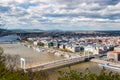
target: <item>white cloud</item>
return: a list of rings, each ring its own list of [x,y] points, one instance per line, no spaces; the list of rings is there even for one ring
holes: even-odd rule
[[[89,29],[87,26],[93,26],[99,29],[102,29],[104,25],[109,25],[104,23],[108,23],[110,24],[115,26],[115,22],[117,27],[120,21],[120,2],[116,2],[118,1],[112,3],[108,0],[104,1],[104,0],[99,1],[97,0],[60,0],[1,0],[0,3],[0,15],[4,16],[9,25],[7,26],[11,25],[22,26],[27,25],[31,26],[31,27],[35,25],[36,27],[42,25],[49,29],[53,27],[46,27],[48,26],[46,25],[53,24],[51,25],[55,27],[53,28],[57,28],[59,25],[63,27],[64,26],[70,26],[72,30],[72,26],[78,26],[77,28],[84,26],[85,26]],[[94,2],[89,2],[92,1]],[[82,28],[83,29],[86,27]],[[100,25],[97,25],[98,24]],[[96,27],[97,26],[99,27]]]
[[[114,5],[107,6],[106,8],[100,11],[101,13],[101,15],[105,16],[103,15],[116,14],[120,14],[120,1],[118,4]],[[120,16],[119,15],[119,17],[120,17]]]

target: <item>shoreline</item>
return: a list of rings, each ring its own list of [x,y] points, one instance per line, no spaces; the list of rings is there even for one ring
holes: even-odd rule
[[[118,63],[107,61],[102,60],[98,59],[93,59],[89,60],[92,62],[98,63],[98,64],[100,67],[104,67],[108,69],[115,70],[116,72],[116,68],[120,68],[120,64]],[[104,64],[101,66],[100,65],[100,64]],[[110,67],[107,67],[108,66]],[[111,66],[112,66],[112,67],[111,68]]]
[[[113,62],[103,60],[97,59],[91,59],[90,61],[98,63],[100,63],[112,65],[119,67],[120,67],[120,64]]]

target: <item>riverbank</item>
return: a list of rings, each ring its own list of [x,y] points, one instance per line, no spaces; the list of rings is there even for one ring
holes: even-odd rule
[[[120,69],[120,62],[110,62],[110,61],[106,61],[106,60],[100,60],[100,59],[91,59],[91,61],[99,64],[103,64],[103,66],[100,67],[104,67],[106,68],[113,71],[120,72],[119,70],[117,70],[117,69]],[[108,68],[107,66],[109,66]],[[117,68],[117,69],[116,69]]]
[[[114,62],[107,61],[98,59],[91,59],[92,62],[100,63],[105,64],[113,65],[119,67],[120,67],[120,65],[117,61],[116,63]]]

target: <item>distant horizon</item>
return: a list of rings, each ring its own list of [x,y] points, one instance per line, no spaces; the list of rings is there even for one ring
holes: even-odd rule
[[[55,29],[44,30],[40,29],[6,29],[9,30],[34,30],[47,31],[120,31],[120,30],[67,30]]]

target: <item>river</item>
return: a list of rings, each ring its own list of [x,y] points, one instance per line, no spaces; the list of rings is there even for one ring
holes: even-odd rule
[[[57,60],[64,59],[64,57],[60,56],[55,56],[55,55],[44,52],[39,52],[32,50],[34,49],[28,48],[24,46],[19,43],[14,43],[16,44],[0,44],[0,48],[1,46],[4,50],[4,54],[15,55],[19,55],[21,57],[26,59],[26,61],[27,65],[25,66],[31,66],[35,65],[49,62]],[[94,73],[98,73],[97,74],[101,71],[102,68],[99,67],[97,63],[91,62],[84,62],[82,63],[76,64],[71,66],[72,71],[73,70],[76,70],[80,72],[85,72],[85,71],[88,67],[90,71]],[[49,73],[49,77],[48,75],[49,79],[47,80],[56,80],[58,77],[59,76],[58,71],[65,71],[65,72],[69,71],[69,68],[67,67],[63,67],[65,68],[55,69],[57,70],[52,70],[46,71]]]
[[[26,61],[26,66],[32,66],[40,64],[49,62],[57,60],[64,59],[64,57],[62,56],[57,56],[53,54],[50,54],[45,51],[41,52],[38,52],[32,49],[33,48],[28,48],[28,47],[21,45],[23,44],[17,43],[13,43],[15,44],[0,44],[0,48],[1,46],[4,50],[4,54],[7,54],[8,56],[8,54],[13,56],[18,55],[19,57],[18,61],[19,60],[20,63],[20,58],[24,58]]]

